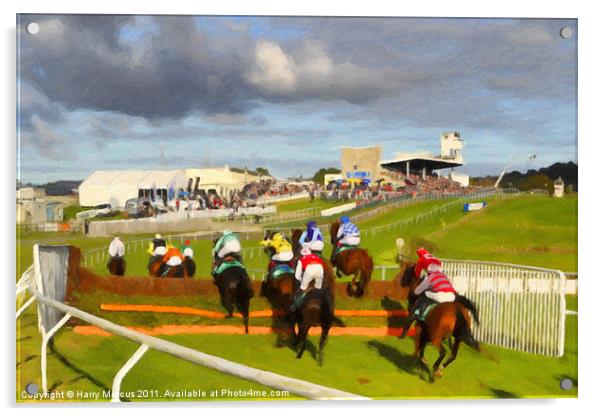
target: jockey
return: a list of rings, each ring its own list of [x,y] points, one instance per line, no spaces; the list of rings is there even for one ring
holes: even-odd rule
[[[167,266],[172,267],[181,265],[184,258],[184,257],[178,248],[174,247],[172,247],[167,250],[165,255],[163,257],[163,261]]]
[[[191,247],[190,246],[190,240],[186,240],[184,244],[180,249],[184,257],[193,258],[193,251]]]
[[[323,236],[320,230],[315,221],[309,221],[306,225],[307,227],[300,237],[299,244],[303,247],[308,247],[313,252],[321,252],[324,248]]]
[[[165,240],[160,234],[156,234],[152,241],[149,245],[149,249],[146,251],[152,256],[164,256],[167,251],[167,245]]]
[[[427,274],[433,272],[443,272],[441,261],[431,254],[424,248],[422,247],[417,250],[417,254],[419,258],[415,268],[415,273],[416,277],[421,277],[424,270]]]
[[[287,238],[285,234],[281,232],[277,232],[270,238],[272,239],[262,240],[260,244],[267,247],[271,247],[275,250],[275,254],[271,257],[272,261],[270,264],[269,269],[273,268],[277,263],[288,263],[293,259],[294,255],[290,241]]]
[[[426,275],[414,290],[414,294],[419,296],[412,306],[410,313],[410,318],[404,327],[400,338],[403,338],[411,325],[417,318],[423,308],[429,304],[428,299],[437,303],[454,302],[456,298],[456,292],[447,276],[443,272],[441,261],[431,254],[424,248],[419,248],[417,252],[419,259],[415,269],[416,276],[419,277],[424,271]]]
[[[125,247],[123,243],[120,239],[120,238],[116,236],[111,242],[108,251],[110,256],[113,257],[124,257]]]
[[[300,251],[300,256],[295,271],[295,277],[298,282],[300,282],[300,287],[295,293],[291,307],[291,314],[295,313],[301,304],[306,294],[310,290],[310,285],[313,281],[313,289],[321,289],[322,287],[324,276],[324,264],[322,258],[311,251],[309,247],[305,246]]]
[[[216,243],[212,253],[215,261],[215,266],[218,266],[224,258],[228,255],[232,255],[240,259],[240,253],[242,249],[239,241],[236,235],[232,231],[228,230],[224,230],[222,235]]]
[[[324,264],[322,259],[317,255],[311,252],[311,250],[307,247],[303,247],[300,252],[301,257],[297,263],[297,266],[295,270],[295,277],[300,283],[300,290],[305,292],[309,287],[310,283],[314,281],[314,288],[321,290],[324,276]]]
[[[340,220],[341,225],[337,233],[337,244],[339,247],[344,245],[347,246],[359,246],[360,242],[360,235],[359,228],[355,224],[351,222],[348,216],[342,216]]]

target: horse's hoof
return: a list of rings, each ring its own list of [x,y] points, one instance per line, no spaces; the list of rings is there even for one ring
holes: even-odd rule
[[[439,369],[435,371],[434,376],[436,377],[440,377],[438,378],[442,377],[443,373],[443,371],[440,367]]]

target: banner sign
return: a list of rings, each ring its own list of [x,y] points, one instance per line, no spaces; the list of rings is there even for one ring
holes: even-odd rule
[[[464,204],[464,212],[479,210],[485,207],[488,204],[485,202],[481,202],[477,203],[468,203]]]

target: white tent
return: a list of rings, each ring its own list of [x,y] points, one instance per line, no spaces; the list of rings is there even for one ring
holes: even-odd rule
[[[163,189],[168,190],[171,186],[176,193],[180,188],[184,189],[186,186],[186,174],[184,170],[172,170],[168,171],[158,170],[122,170],[118,171],[96,171],[82,182],[79,188],[79,198],[81,206],[94,206],[107,203],[116,208],[122,208],[128,199],[134,198],[138,197],[140,189]]]

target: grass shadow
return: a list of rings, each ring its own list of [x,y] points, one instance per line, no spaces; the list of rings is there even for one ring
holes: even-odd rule
[[[406,310],[399,301],[392,299],[386,296],[381,299],[381,305],[383,309],[388,311],[399,310]],[[407,318],[405,317],[393,316],[387,317],[387,326],[390,328],[396,328],[403,327],[406,322]]]
[[[73,371],[79,375],[73,380],[80,380],[84,378],[96,386],[104,390],[110,390],[111,388],[95,377],[91,374],[83,370],[74,364],[65,357],[62,353],[58,351],[52,340],[48,344],[49,351],[65,366]],[[64,383],[55,383],[50,389],[50,392],[58,387]]]
[[[367,342],[368,347],[375,350],[381,356],[396,366],[400,370],[412,375],[419,375],[416,359],[412,355],[404,353],[393,347],[376,340],[372,340]]]

